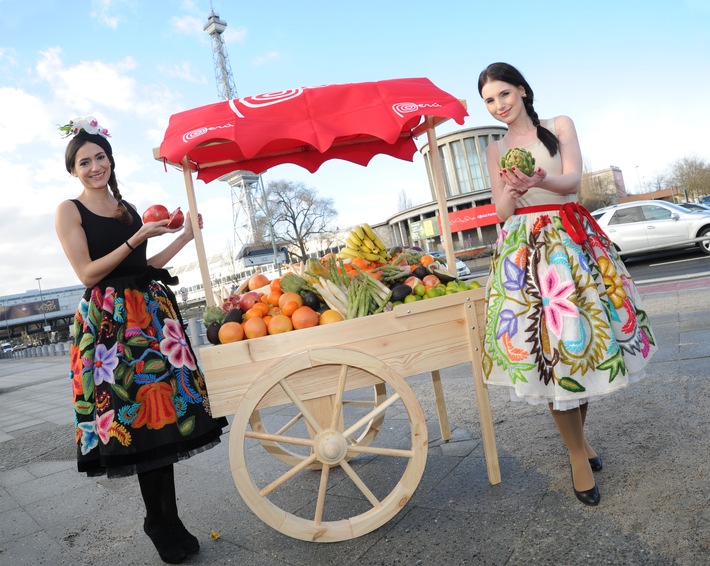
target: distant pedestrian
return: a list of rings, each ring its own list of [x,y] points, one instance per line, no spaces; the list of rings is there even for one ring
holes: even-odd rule
[[[166,563],[180,563],[200,549],[198,539],[187,531],[178,515],[173,464],[218,444],[226,419],[212,419],[204,379],[185,331],[176,299],[168,284],[178,284],[163,267],[194,237],[189,214],[183,231],[157,255],[147,258],[147,239],[180,231],[167,228],[167,220],[143,224],[134,206],[123,200],[116,181],[115,163],[107,132],[91,118],[77,118],[61,129],[71,137],[65,152],[66,170],[81,181],[82,191],[76,199],[61,201],[56,212],[56,230],[66,255],[79,280],[87,287],[74,318],[74,335],[71,350],[71,372],[75,414],[78,470],[92,476],[106,473],[110,478],[137,474],[146,511],[143,528]]]
[[[582,174],[582,157],[574,125],[568,116],[540,120],[533,106],[533,90],[519,71],[507,63],[493,63],[479,74],[478,90],[492,116],[509,127],[505,136],[485,149],[496,213],[505,222],[495,247],[487,289],[487,312],[484,346],[484,370],[488,384],[509,386],[512,399],[538,403],[548,403],[555,423],[569,452],[573,489],[578,499],[588,505],[596,505],[601,498],[592,473],[602,469],[601,458],[586,440],[584,429],[589,400],[617,391],[641,378],[657,346],[637,289],[622,262],[593,217],[576,202]],[[501,158],[512,148],[525,148],[535,159],[535,168],[527,174],[514,165],[500,169]]]

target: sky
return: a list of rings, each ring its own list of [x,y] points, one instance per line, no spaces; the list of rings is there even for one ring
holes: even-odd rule
[[[575,121],[586,169],[592,171],[615,166],[621,168],[628,191],[636,192],[668,171],[677,160],[687,157],[710,161],[706,131],[710,125],[707,30],[710,26],[710,4],[705,0],[598,0],[594,2],[449,0],[445,2],[363,0],[347,3],[319,0],[254,2],[215,0],[0,0],[0,296],[35,291],[38,276],[44,289],[80,284],[55,237],[54,211],[61,201],[79,196],[82,186],[67,173],[62,159],[66,145],[57,128],[74,117],[92,115],[110,131],[120,189],[124,197],[141,211],[155,203],[188,209],[182,174],[152,159],[173,113],[219,101],[211,41],[203,29],[212,8],[228,25],[224,38],[238,96],[243,97],[300,87],[425,76],[442,89],[467,102],[469,115],[462,127],[451,120],[437,129],[438,135],[469,127],[499,125],[487,112],[477,92],[477,74],[491,62],[506,61],[521,70],[535,92],[535,109],[542,119],[565,113]],[[411,163],[380,155],[363,167],[340,161],[327,162],[314,174],[291,164],[275,167],[263,174],[264,183],[282,180],[306,184],[324,198],[332,198],[341,228],[364,222],[377,224],[396,214],[402,190],[414,205],[432,201],[423,160],[418,152]],[[195,182],[196,199],[205,222],[203,233],[207,255],[223,252],[235,242],[231,192],[227,184]],[[190,244],[169,264],[175,268],[197,258]],[[168,235],[150,240],[149,255],[170,242]]]

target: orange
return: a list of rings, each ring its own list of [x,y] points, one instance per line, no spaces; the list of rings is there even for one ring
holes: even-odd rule
[[[263,318],[264,314],[262,310],[258,308],[254,307],[252,307],[252,308],[246,311],[243,316],[243,320],[249,320],[256,317],[259,318]]]
[[[319,324],[321,325],[328,324],[344,320],[343,316],[339,312],[334,310],[329,309],[322,312],[319,319]]]
[[[252,308],[256,308],[262,312],[262,316],[267,315],[270,309],[270,306],[263,302],[256,302],[253,306]]]
[[[294,301],[298,303],[298,307],[299,306],[303,305],[303,300],[300,294],[296,292],[285,292],[279,299],[278,307],[282,308],[288,302]]]
[[[267,329],[267,325],[262,318],[256,317],[247,320],[244,324],[244,333],[247,338],[251,339],[264,336],[268,333]]]
[[[227,322],[222,324],[218,332],[219,341],[223,344],[239,341],[244,338],[244,332],[241,324],[236,322]]]
[[[279,299],[283,293],[279,291],[272,291],[265,297],[264,301],[267,305],[276,306],[278,306]]]
[[[295,310],[291,317],[292,324],[295,329],[300,329],[312,327],[318,325],[319,321],[319,317],[318,313],[308,306],[301,306]]]
[[[270,286],[270,290],[273,292],[277,292],[281,293],[283,292],[280,281],[280,278],[276,278],[271,281]]]
[[[263,317],[264,322],[267,324],[267,328],[268,328],[269,322],[272,320],[273,316],[273,315],[268,314]]]
[[[426,255],[422,255],[419,261],[419,262],[422,266],[426,267],[430,264],[436,261],[434,257],[428,254],[424,254]]]
[[[269,279],[264,275],[260,273],[257,273],[250,278],[248,282],[248,287],[250,291],[254,291],[263,287],[270,284]]]
[[[370,267],[370,263],[367,259],[359,257],[357,257],[352,259],[352,265],[360,268],[361,269],[366,270]]]
[[[291,320],[288,316],[281,314],[272,317],[267,326],[269,334],[277,334],[294,330],[293,329],[293,325]]]
[[[282,306],[281,310],[282,314],[288,317],[292,316],[297,309],[302,307],[295,301],[289,301]]]

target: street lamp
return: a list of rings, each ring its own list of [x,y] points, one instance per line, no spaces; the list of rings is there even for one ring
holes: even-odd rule
[[[43,318],[44,322],[44,326],[43,328],[45,332],[49,332],[50,328],[47,323],[46,314],[45,310],[44,310],[42,290],[41,285],[41,281],[42,277],[37,277],[35,278],[38,283],[39,290],[40,296],[40,300],[41,304],[40,308],[42,311]]]

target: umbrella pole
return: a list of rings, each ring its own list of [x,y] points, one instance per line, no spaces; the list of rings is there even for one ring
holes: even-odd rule
[[[216,303],[211,282],[201,229],[199,227],[199,219],[191,170],[187,158],[183,158],[182,167],[185,182],[186,190],[197,255],[204,288],[206,305],[215,307]]]
[[[434,118],[430,116],[426,116],[427,128],[427,136],[429,147],[429,153],[434,189],[438,205],[441,230],[441,238],[444,245],[447,263],[449,267],[448,271],[454,275],[457,275],[449,218],[448,209],[446,203],[445,187],[443,169],[438,149],[434,125]]]

